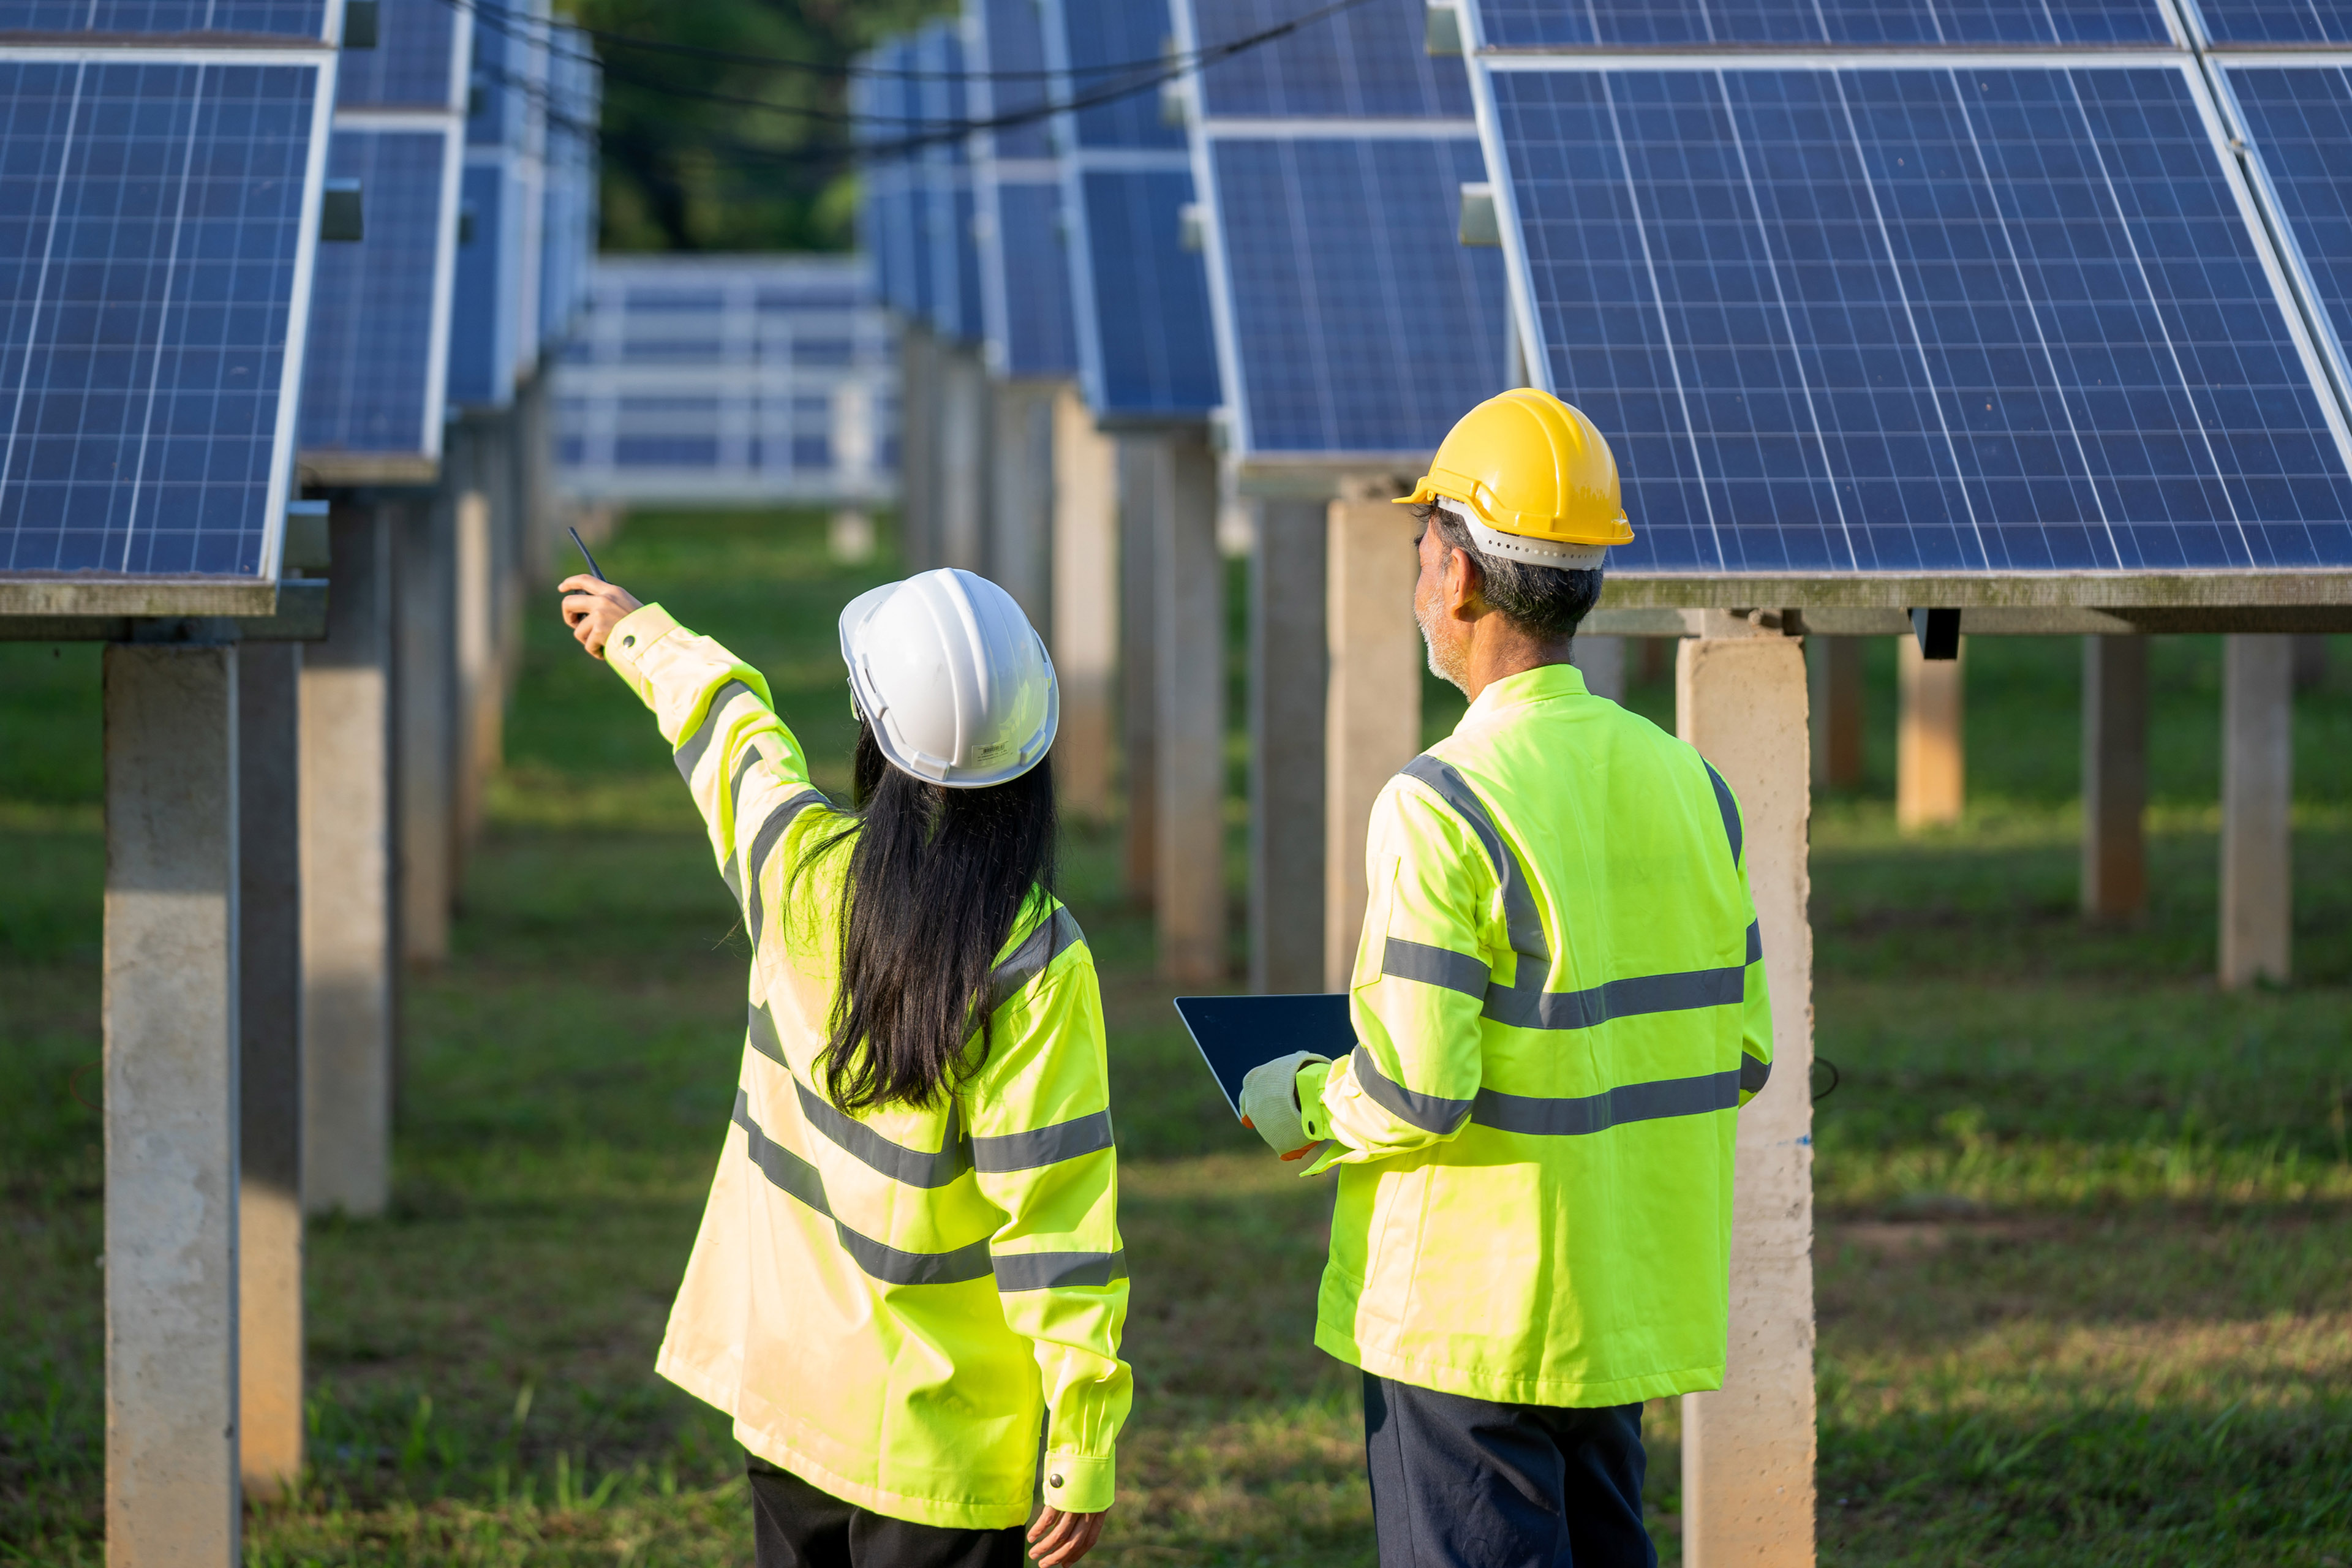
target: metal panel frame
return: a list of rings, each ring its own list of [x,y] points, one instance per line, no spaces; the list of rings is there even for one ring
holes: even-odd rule
[[[1537,335],[1535,302],[1522,222],[1502,144],[1492,77],[1507,72],[1889,70],[2171,68],[2181,75],[2233,198],[2348,473],[2352,471],[2352,422],[2332,360],[2307,329],[2313,313],[2300,279],[2275,245],[2273,221],[2233,153],[2231,136],[2196,56],[2184,47],[1833,48],[1732,47],[1579,48],[1486,52],[1475,0],[1463,10],[1473,105],[1494,193],[1517,331],[1530,383],[1552,391],[1549,362]],[[2346,568],[2211,568],[2163,572],[1748,574],[1716,571],[1611,570],[1602,603],[1610,606],[1803,607],[2193,606],[2200,607],[2323,605],[2352,601],[2352,563]]]

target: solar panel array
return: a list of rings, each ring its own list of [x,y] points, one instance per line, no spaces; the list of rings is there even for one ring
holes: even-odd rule
[[[897,461],[895,379],[888,325],[877,303],[871,268],[856,257],[646,257],[606,258],[592,273],[589,307],[554,372],[558,485],[568,493],[594,499],[667,502],[866,501],[887,498]]]
[[[971,138],[982,337],[991,370],[1013,377],[1065,378],[1076,374],[1077,353],[1061,199],[1061,174],[1046,111],[1053,100],[1047,78],[1043,16],[1034,0],[969,0],[965,27],[968,53],[985,67],[971,83],[967,102],[973,121],[992,126]]]
[[[601,78],[587,34],[560,23],[551,29],[547,118],[544,211],[539,334],[542,343],[558,343],[568,336],[585,307],[589,270],[595,254],[600,217],[597,132],[601,113]]]
[[[551,26],[548,0],[515,0],[511,5],[476,5],[454,300],[447,352],[448,401],[465,407],[499,408],[511,404],[519,378],[539,359],[550,101]]]
[[[10,46],[0,56],[0,293],[10,302],[0,350],[0,574],[271,574],[290,476],[290,437],[325,149],[331,55],[280,47],[261,58],[196,48],[111,47],[103,54]],[[255,18],[290,26],[277,8],[258,7]]]
[[[1203,68],[1190,86],[1193,158],[1208,213],[1205,237],[1225,395],[1226,447],[1241,463],[1414,459],[1433,450],[1465,407],[1508,385],[1507,292],[1499,250],[1462,247],[1457,229],[1460,187],[1485,180],[1463,62],[1427,55],[1420,0],[1378,0]],[[1296,13],[1278,0],[1192,0],[1178,5],[1179,46],[1190,51],[1259,34]]]
[[[1067,108],[1055,120],[1062,157],[1062,193],[1081,385],[1098,416],[1114,420],[1192,420],[1204,418],[1221,399],[1207,283],[1201,256],[1184,243],[1183,213],[1195,193],[1184,131],[1166,118],[1153,91],[1121,91],[1151,75],[1172,26],[1162,0],[1103,5],[1079,0],[1044,0],[1045,57]]]
[[[329,15],[327,0],[0,0],[0,32],[168,37],[181,43],[206,37],[224,42],[257,36],[276,39],[322,39]]]
[[[2238,574],[2352,565],[2352,443],[2340,389],[2343,80],[2319,69],[2220,64],[2238,105],[2215,100],[2198,59],[2153,5],[1599,5],[1567,8],[1473,1],[1471,29],[1473,79],[1535,377],[1593,416],[1618,454],[1638,539],[1612,554],[1619,574]],[[1770,56],[1757,44],[1960,46]],[[2297,256],[2275,252],[2257,203],[2274,200]],[[2296,291],[2305,279],[2335,330],[2313,338]],[[2254,7],[2206,6],[2242,31]],[[2244,180],[2231,138],[2249,147],[2259,178]]]

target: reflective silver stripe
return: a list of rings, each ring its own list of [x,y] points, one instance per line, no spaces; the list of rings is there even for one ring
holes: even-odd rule
[[[1522,1097],[1483,1089],[1476,1098],[1471,1118],[1477,1125],[1503,1131],[1534,1135],[1568,1136],[1586,1135],[1634,1122],[1698,1114],[1737,1108],[1744,1070],[1733,1069],[1723,1072],[1622,1086],[1591,1096],[1568,1098]]]
[[[741,805],[741,791],[744,779],[753,764],[759,761],[761,754],[756,745],[748,745],[739,758],[730,783],[730,795],[736,819],[740,822]]]
[[[1355,1079],[1367,1094],[1392,1114],[1423,1131],[1447,1135],[1458,1128],[1472,1110],[1473,1101],[1421,1094],[1409,1090],[1387,1078],[1360,1044],[1351,1054]]]
[[[1112,1122],[1108,1110],[1024,1133],[975,1137],[970,1142],[972,1168],[988,1173],[1005,1173],[1038,1168],[1113,1147]]]
[[[1047,1289],[1083,1286],[1105,1286],[1128,1277],[1123,1252],[1107,1253],[1076,1252],[996,1254],[992,1260],[999,1292],[1012,1293]]]
[[[1738,1076],[1738,1087],[1741,1091],[1751,1094],[1761,1090],[1768,1084],[1772,1069],[1772,1064],[1743,1053]]]
[[[1751,921],[1746,931],[1745,964],[1752,964],[1760,961],[1762,957],[1762,949],[1760,936],[1760,921]]]
[[[1717,771],[1702,758],[1712,784],[1722,816],[1734,864],[1738,865],[1743,848],[1743,829],[1737,803],[1727,784]]]
[[[992,1014],[1049,967],[1058,955],[1084,939],[1080,927],[1066,908],[1057,907],[1047,920],[1042,922],[992,973],[986,998],[986,1010]]]
[[[947,1129],[945,1147],[935,1152],[921,1151],[895,1142],[841,1110],[795,1077],[793,1082],[802,1113],[815,1131],[875,1171],[909,1186],[932,1190],[949,1185],[973,1166],[970,1142],[955,1138],[952,1124]]]
[[[1381,972],[1384,976],[1406,979],[1451,990],[1476,998],[1486,996],[1490,976],[1489,965],[1476,957],[1392,936],[1385,937]]]
[[[830,805],[826,796],[812,788],[793,795],[771,810],[746,851],[742,851],[744,891],[740,896],[745,901],[749,934],[755,952],[761,939],[764,918],[761,880],[767,857],[802,810],[811,805]]]
[[[1549,955],[1532,888],[1485,805],[1456,769],[1425,752],[1407,764],[1402,772],[1431,787],[1465,823],[1479,840],[1494,868],[1504,903],[1510,942],[1520,962],[1517,966],[1518,980],[1528,990],[1537,989],[1549,973]]]
[[[677,750],[674,759],[680,773],[691,784],[695,769],[716,737],[721,710],[737,695],[751,695],[751,689],[740,681],[730,679],[722,685],[711,697],[703,722]]]
[[[772,1014],[765,1003],[750,1006],[747,1027],[748,1040],[753,1048],[777,1064],[788,1067]]]
[[[946,1253],[915,1253],[894,1248],[849,1228],[833,1215],[820,1174],[814,1167],[768,1138],[748,1110],[748,1096],[740,1089],[731,1119],[746,1131],[748,1153],[772,1184],[834,1223],[838,1242],[856,1264],[870,1277],[893,1285],[957,1284],[989,1278],[992,1272],[986,1238]]]
[[[1745,994],[1745,965],[1622,979],[1577,992],[1526,992],[1497,987],[1489,990],[1484,1016],[1506,1026],[1555,1030],[1589,1029],[1621,1018],[1740,1003]]]

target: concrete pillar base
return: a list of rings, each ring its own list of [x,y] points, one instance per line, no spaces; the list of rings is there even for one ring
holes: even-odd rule
[[[1959,658],[1948,660],[1924,660],[1915,637],[1898,638],[1897,826],[1905,831],[1957,824],[1963,815],[1965,797],[1963,692],[1966,643],[1963,638]]]
[[[1155,579],[1164,452],[1158,442],[1143,435],[1124,435],[1118,438],[1119,698],[1120,773],[1125,806],[1124,878],[1129,904],[1150,909],[1156,902],[1159,802],[1158,637],[1156,628],[1160,595]]]
[[[1722,773],[1741,803],[1747,867],[1773,1001],[1774,1067],[1768,1087],[1738,1114],[1731,1255],[1729,1358],[1724,1389],[1684,1398],[1684,1560],[1694,1568],[1798,1568],[1814,1562],[1815,1413],[1810,1070],[1811,1059],[1811,942],[1808,916],[1809,748],[1805,659],[1796,641],[1773,635],[1738,636],[1745,621],[1710,612],[1705,637],[1681,644],[1676,670],[1678,731]]]
[[[1390,503],[1403,487],[1367,480],[1328,507],[1327,558],[1328,667],[1325,753],[1325,876],[1323,969],[1325,990],[1345,991],[1355,962],[1367,900],[1365,847],[1372,805],[1389,780],[1421,750],[1420,682],[1426,654],[1412,609],[1418,563],[1413,545],[1419,526],[1412,510]]]
[[[2083,825],[2081,893],[2084,915],[2095,922],[2123,922],[2144,911],[2147,891],[2144,822],[2147,789],[2147,643],[2142,637],[2085,637],[2084,642],[2082,777]]]
[[[1326,890],[1325,776],[1327,671],[1327,504],[1317,500],[1267,500],[1258,506],[1250,599],[1251,859],[1250,987],[1259,993],[1308,992],[1322,988]]]
[[[1096,429],[1092,416],[1073,387],[1059,387],[1053,403],[1052,624],[1050,640],[1062,695],[1061,724],[1054,752],[1056,780],[1065,807],[1082,820],[1100,822],[1109,818],[1112,799],[1113,691],[1118,663],[1120,603],[1118,458],[1116,444]]]
[[[2263,981],[2283,984],[2291,978],[2293,731],[2292,688],[2293,638],[2282,636],[2234,635],[2225,637],[2221,859],[2219,983],[2231,989]]]
[[[239,858],[237,650],[230,647],[112,645],[104,657],[107,853],[103,992],[106,1539],[109,1563],[236,1563],[241,1560],[238,1436],[238,1116]]]
[[[1215,458],[1202,433],[1188,430],[1159,436],[1153,561],[1157,758],[1156,913],[1160,974],[1185,984],[1214,984],[1226,975],[1223,809],[1224,565],[1217,545],[1218,486]]]
[[[1864,642],[1861,638],[1814,637],[1807,638],[1813,689],[1811,700],[1813,782],[1817,787],[1853,789],[1863,784],[1864,756]]]

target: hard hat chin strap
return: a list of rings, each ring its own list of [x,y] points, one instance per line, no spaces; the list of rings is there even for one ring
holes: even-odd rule
[[[1561,570],[1599,570],[1604,568],[1607,547],[1550,541],[1501,532],[1482,522],[1457,501],[1441,496],[1434,504],[1466,528],[1481,553]]]

